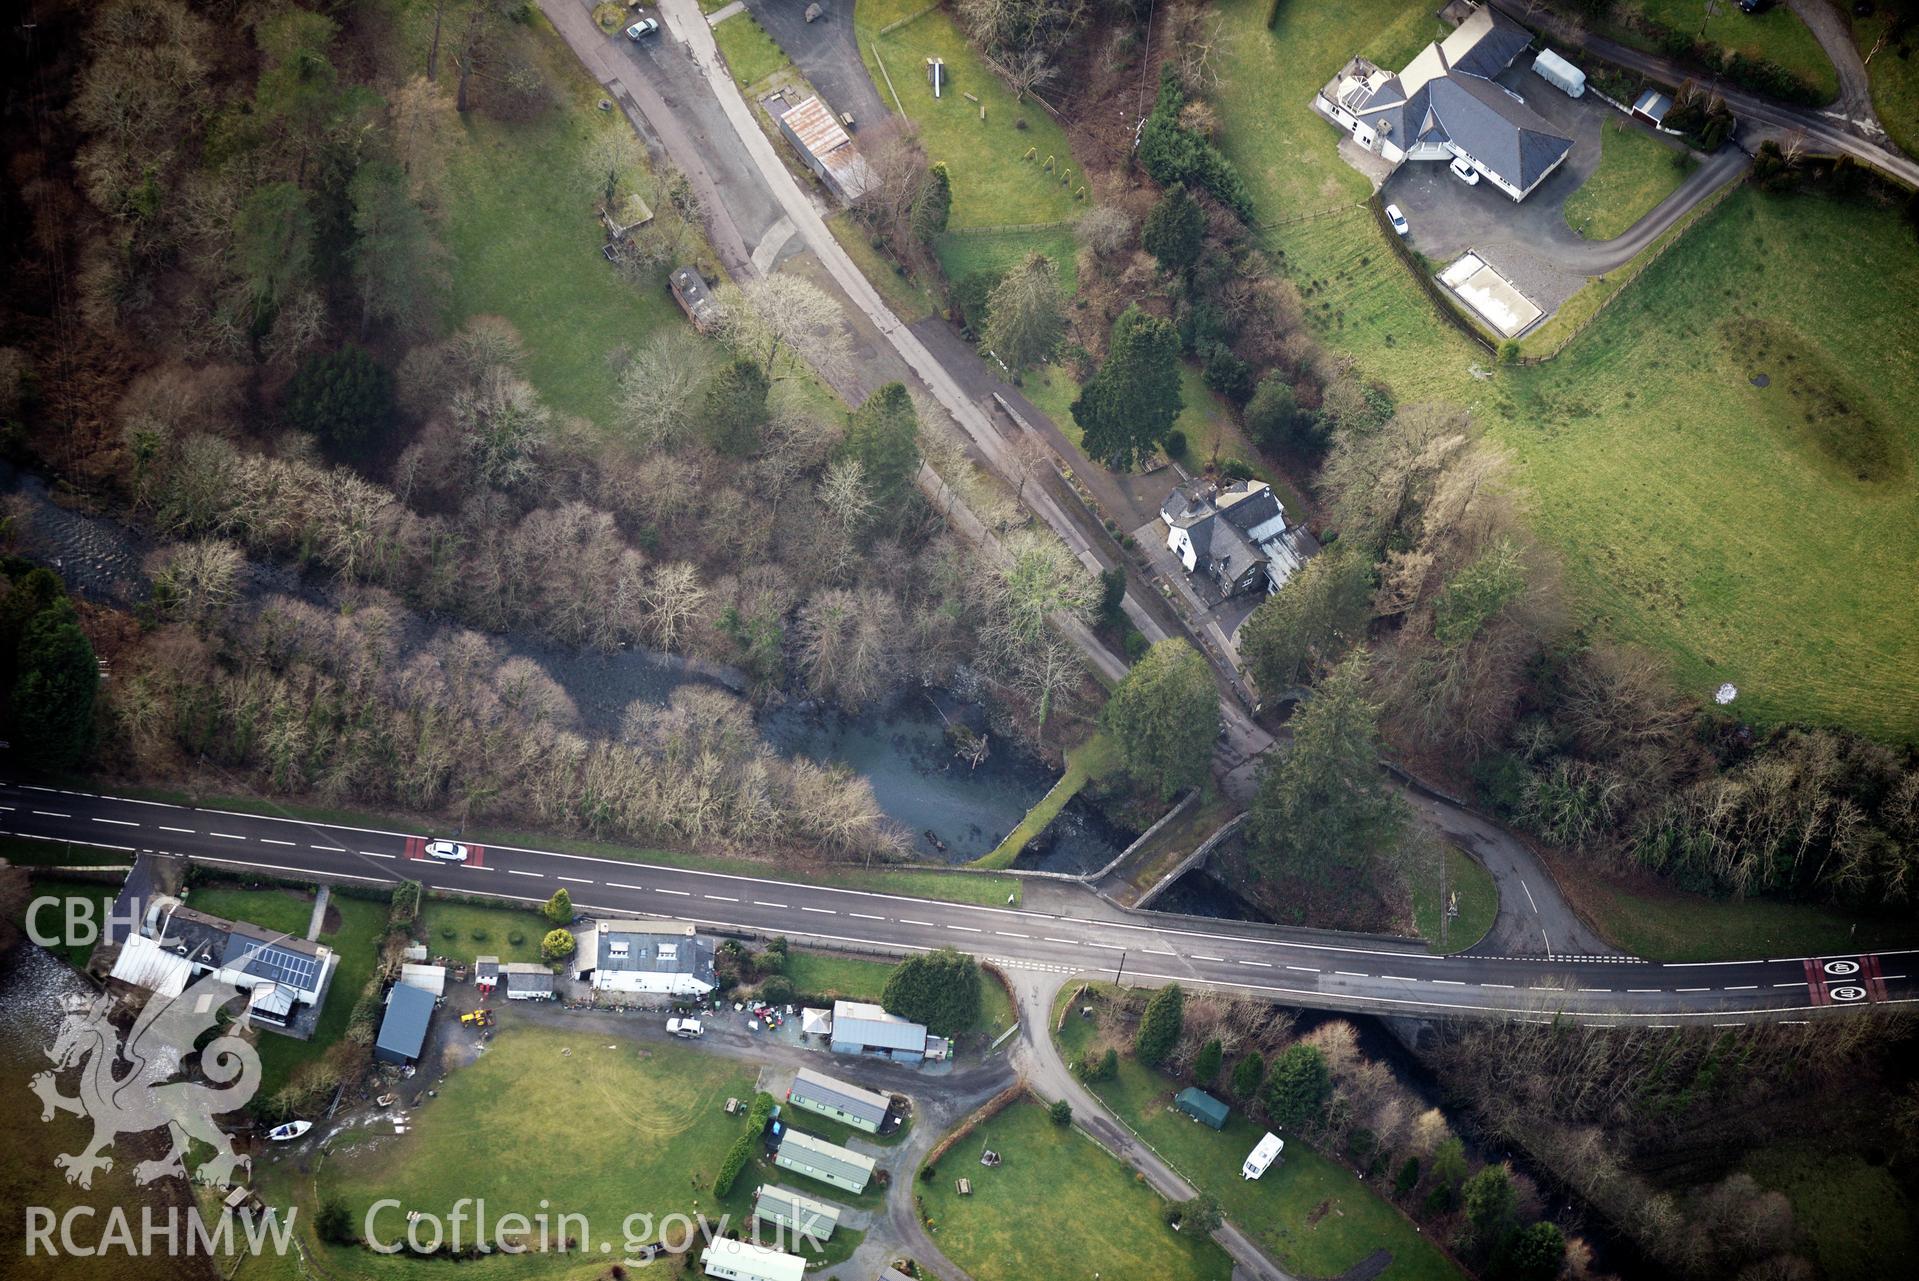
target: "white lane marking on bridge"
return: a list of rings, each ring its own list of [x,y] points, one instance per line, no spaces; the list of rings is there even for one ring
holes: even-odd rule
[[[159,830],[181,834],[196,834],[195,829],[186,829],[161,825]]]
[[[309,844],[308,849],[319,850],[329,852],[344,852],[339,846],[335,845]],[[175,829],[163,829],[161,830],[173,830]]]
[[[1728,991],[1757,990],[1758,984],[1749,984],[1747,985],[1728,985],[1724,990]]]
[[[766,906],[785,909],[788,906],[784,903],[759,900],[753,900],[754,904],[760,906]]]
[[[1090,942],[1086,945],[1107,950],[1114,950],[1125,951],[1121,946],[1107,943]]]
[[[463,870],[472,870],[492,872],[499,869],[489,868],[471,863],[463,862],[452,865]]]
[[[614,882],[606,882],[607,887],[635,890],[643,890],[644,886]]]
[[[1405,976],[1387,975],[1383,974],[1379,977],[1384,980],[1411,982],[1417,982],[1417,979]]]
[[[800,911],[813,913],[834,915],[838,913],[834,910],[802,905]]]
[[[691,893],[687,891],[682,891],[656,887],[653,892],[666,895],[682,897],[691,897]]]
[[[926,921],[908,918],[899,918],[899,923],[922,927],[926,927],[930,928],[934,927],[934,923]]]
[[[555,875],[555,879],[576,884],[596,884],[593,881],[582,878],[559,876]]]
[[[1805,979],[1793,982],[1785,983],[1776,983],[1772,985],[1775,988],[1803,987],[1808,985]]]
[[[1350,977],[1369,977],[1367,974],[1359,972],[1339,971],[1335,971],[1336,975]]]
[[[536,872],[514,869],[507,869],[509,874],[540,878],[544,879],[544,874]]]
[[[1239,959],[1236,963],[1243,965],[1264,968],[1272,968],[1271,963]]]
[[[393,860],[398,856],[388,853],[382,853],[367,851],[360,851],[360,854],[365,857]]]
[[[128,827],[136,827],[141,826],[137,822],[97,817],[92,817],[91,822]]]
[[[1431,981],[1436,985],[1463,986],[1465,985],[1463,981],[1455,980],[1436,979]]]
[[[887,919],[883,916],[863,913],[849,912],[848,915],[855,918],[861,919],[883,921]]]
[[[1662,992],[1664,989],[1627,989],[1629,994],[1656,994]]]
[[[1580,988],[1576,990],[1582,993],[1589,993],[1610,994],[1611,989]]]
[[[260,843],[286,847],[294,847],[296,843],[291,841],[287,841],[270,838],[259,838]]]
[[[57,812],[33,810],[32,813],[36,815],[53,817],[65,819],[71,818],[71,814]]]
[[[1692,987],[1688,988],[1679,988],[1673,989],[1677,992],[1684,993],[1693,993],[1710,991],[1710,987]]]
[[[209,834],[216,837],[241,841],[250,839],[243,835],[232,834],[217,832],[210,832]]]
[[[739,902],[739,898],[733,897],[707,894],[702,896],[703,898],[714,901]]]
[[[1025,934],[1003,931],[994,931],[996,936],[1007,937],[1011,937],[1023,939],[1030,939],[1031,936]]]

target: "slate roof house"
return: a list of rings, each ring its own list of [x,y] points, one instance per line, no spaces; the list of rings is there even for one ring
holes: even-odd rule
[[[1317,543],[1302,526],[1288,524],[1282,504],[1265,481],[1236,481],[1222,487],[1201,479],[1176,488],[1163,503],[1160,514],[1169,529],[1167,545],[1189,573],[1211,583],[1224,598],[1251,591],[1276,592],[1317,548]]]
[[[694,926],[675,922],[603,919],[579,933],[573,963],[579,980],[589,982],[596,990],[687,997],[705,995],[716,987],[713,942],[698,936]]]
[[[1573,143],[1496,80],[1532,42],[1530,31],[1482,4],[1442,41],[1429,45],[1396,74],[1357,57],[1315,96],[1313,107],[1352,135],[1359,145],[1396,164],[1404,160],[1463,160],[1515,201],[1523,200],[1565,159]]]
[[[247,1017],[253,1022],[304,1040],[311,1035],[337,965],[337,955],[327,946],[280,934],[246,922],[231,921],[192,909],[175,897],[160,894],[152,899],[137,931],[126,936],[110,977],[170,997],[179,997],[189,984],[210,973],[249,997]]]
[[[556,993],[554,975],[546,965],[530,963],[508,963],[497,966],[498,976],[503,981],[505,998],[509,1000],[552,1000]]]
[[[807,1069],[797,1071],[794,1083],[787,1093],[787,1100],[797,1107],[836,1119],[870,1133],[879,1132],[890,1110],[891,1100],[886,1096]]]

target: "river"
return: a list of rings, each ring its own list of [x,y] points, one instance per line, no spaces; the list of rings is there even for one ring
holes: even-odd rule
[[[957,756],[945,737],[949,720],[984,731],[984,709],[947,690],[907,690],[882,708],[851,716],[811,700],[778,701],[761,716],[762,735],[781,754],[844,764],[869,781],[881,810],[909,836],[917,853],[933,862],[964,863],[990,852],[1055,782],[1056,771],[1003,736],[993,735],[986,759],[975,768]],[[10,494],[23,517],[17,532],[22,553],[56,567],[76,594],[125,609],[136,606],[149,595],[143,563],[156,544],[143,531],[111,519],[86,515],[56,504],[41,478],[0,463],[0,493]],[[743,674],[717,665],[634,649],[606,655],[565,650],[517,636],[495,637],[504,651],[535,661],[567,692],[587,733],[614,736],[624,709],[636,699],[664,704],[682,684],[707,684],[738,691],[746,688]],[[1136,836],[1076,797],[1022,855],[1018,867],[1074,873],[1097,871]],[[330,587],[279,564],[250,561],[244,588],[249,595],[290,594],[323,604],[330,600]],[[423,619],[407,631],[421,644],[431,632]]]

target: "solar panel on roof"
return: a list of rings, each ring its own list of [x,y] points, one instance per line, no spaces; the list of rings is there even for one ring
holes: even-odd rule
[[[243,967],[245,972],[302,990],[309,990],[316,967],[315,959],[286,949],[268,945],[249,955]]]

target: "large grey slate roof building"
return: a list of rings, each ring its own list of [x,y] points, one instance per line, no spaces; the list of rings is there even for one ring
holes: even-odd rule
[[[1481,5],[1443,40],[1428,45],[1402,70],[1394,74],[1357,57],[1315,96],[1314,108],[1350,133],[1358,144],[1392,161],[1462,159],[1514,200],[1523,200],[1564,160],[1573,143],[1496,80],[1531,45],[1532,33],[1497,11]]]
[[[715,948],[711,939],[699,936],[693,925],[675,921],[603,918],[576,936],[577,948],[573,962],[578,978],[599,990],[677,996],[701,996],[713,990],[717,981],[714,966]]]

